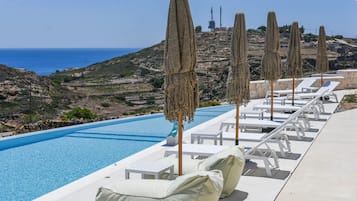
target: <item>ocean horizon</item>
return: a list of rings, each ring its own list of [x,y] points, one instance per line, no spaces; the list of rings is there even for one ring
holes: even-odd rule
[[[0,48],[0,64],[15,68],[20,68],[37,73],[39,75],[49,75],[58,71],[62,71],[69,68],[81,68],[116,57],[139,51],[142,48]]]

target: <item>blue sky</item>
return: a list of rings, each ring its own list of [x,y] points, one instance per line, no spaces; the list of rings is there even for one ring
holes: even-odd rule
[[[0,48],[24,48],[93,47],[147,47],[164,39],[165,35],[167,16],[169,0],[0,0]],[[211,7],[214,8],[216,24],[219,25],[219,5],[223,7],[223,26],[228,27],[232,26],[235,12],[244,12],[246,16],[246,23],[248,28],[255,28],[266,23],[266,16],[268,11],[275,11],[279,25],[290,24],[294,21],[298,21],[300,25],[304,25],[307,32],[316,33],[320,25],[325,25],[327,34],[332,35],[340,34],[357,38],[357,0],[189,0],[195,26],[202,25],[203,29],[207,30]]]

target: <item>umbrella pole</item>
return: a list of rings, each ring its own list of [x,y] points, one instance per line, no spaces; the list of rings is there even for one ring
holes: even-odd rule
[[[181,176],[182,174],[182,141],[183,127],[182,122],[183,124],[182,113],[183,112],[179,112],[178,115],[178,175]]]
[[[273,80],[270,81],[271,85],[271,116],[270,118],[273,122],[273,111],[274,97],[274,84]]]
[[[239,120],[240,116],[239,118],[240,114],[239,110],[240,104],[238,100],[236,102],[236,128],[235,126],[236,130],[235,141],[235,145],[239,145]]]
[[[295,96],[294,98],[295,92],[295,75],[293,75],[292,86],[292,106],[294,106],[294,102]]]

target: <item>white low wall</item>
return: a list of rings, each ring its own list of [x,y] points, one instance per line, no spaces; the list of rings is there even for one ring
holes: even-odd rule
[[[336,81],[340,82],[340,84],[337,88],[337,90],[342,89],[357,89],[357,69],[350,69],[346,70],[338,70],[336,75],[335,76],[323,77],[324,81],[330,80],[331,81]],[[260,80],[256,81],[251,81],[250,84],[251,97],[252,99],[265,97],[266,93],[266,91],[270,89],[270,85],[268,81],[263,80]],[[278,90],[291,89],[292,87],[292,79],[280,79],[274,83],[274,90]],[[320,86],[320,78],[318,77],[313,86],[317,86],[316,87]],[[298,79],[296,79],[296,83],[295,86],[299,84],[301,82],[302,78]]]

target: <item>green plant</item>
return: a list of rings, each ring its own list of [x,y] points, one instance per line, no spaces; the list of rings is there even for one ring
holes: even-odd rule
[[[162,78],[151,78],[153,79],[149,79],[151,80],[149,81],[151,85],[155,88],[161,88],[164,82],[164,79]]]
[[[304,41],[306,42],[317,41],[318,40],[318,36],[314,35],[310,33],[309,34],[305,34],[303,37]]]
[[[200,107],[205,107],[216,106],[222,104],[220,102],[216,100],[211,100],[213,101],[210,101],[200,104]]]
[[[345,95],[344,100],[344,102],[351,103],[357,103],[357,95]]]
[[[339,39],[343,39],[344,38],[343,35],[335,35],[334,38]]]
[[[202,32],[202,26],[198,25],[200,26],[196,26],[195,28],[195,32],[198,33]]]
[[[267,28],[265,27],[267,26],[261,26],[256,29],[263,33],[265,33]]]
[[[125,102],[126,100],[125,96],[115,96],[115,99],[119,102]]]
[[[24,115],[21,119],[21,122],[25,124],[34,123],[40,121],[42,118],[42,116],[38,114],[28,114]]]
[[[126,105],[131,106],[129,107],[135,106],[133,105],[135,104],[130,101],[126,101],[126,103],[125,101]]]
[[[70,111],[65,113],[62,119],[65,120],[69,120],[82,119],[89,120],[94,119],[98,116],[87,108],[82,108],[78,107],[76,108],[75,108]]]
[[[141,74],[140,72],[141,76],[145,76],[150,73],[150,70],[146,69],[147,68],[142,68],[141,70]]]
[[[133,71],[126,71],[128,72],[124,72],[120,73],[120,77],[129,77],[133,75],[134,75],[135,72]]]
[[[102,105],[100,106],[105,107],[110,107],[110,104],[106,102],[104,102],[100,104]]]
[[[303,34],[305,31],[304,25],[303,27],[302,25],[299,29],[301,34]]]

